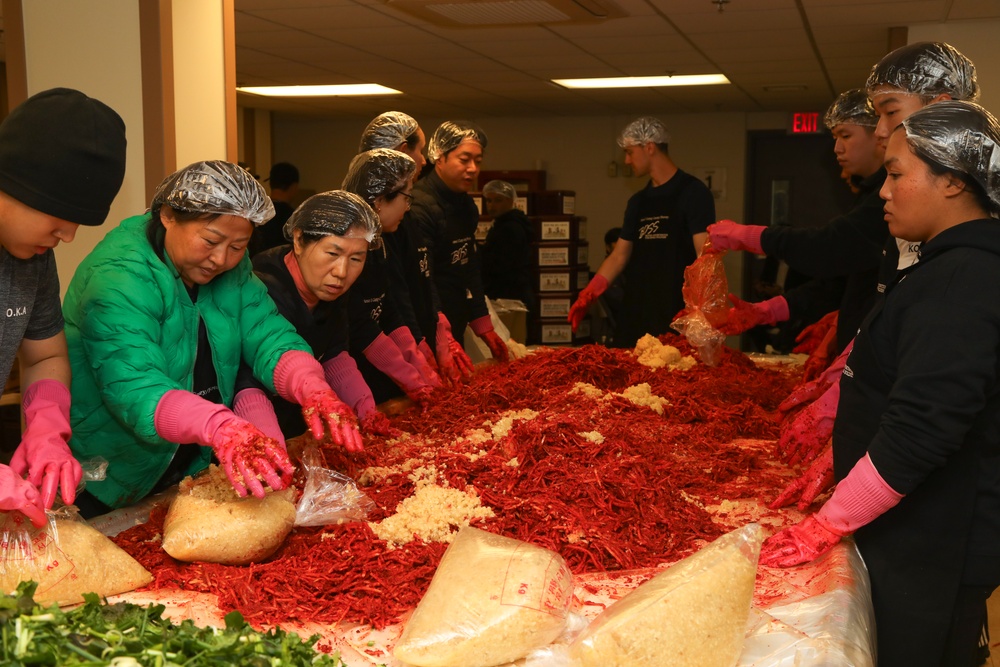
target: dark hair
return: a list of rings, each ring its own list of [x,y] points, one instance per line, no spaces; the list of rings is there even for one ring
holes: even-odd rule
[[[150,245],[161,261],[165,261],[164,249],[165,228],[161,222],[160,214],[163,204],[159,202],[154,202],[155,208],[150,211],[150,218],[146,225],[146,238]],[[221,216],[217,213],[206,213],[180,210],[167,205],[173,212],[175,221],[183,223],[199,220],[211,221]]]
[[[286,189],[299,182],[299,173],[297,168],[289,162],[280,162],[274,164],[271,168],[268,180],[272,189]]]
[[[621,227],[613,227],[606,232],[604,236],[604,241],[605,245],[611,245],[619,240],[622,229]]]
[[[412,133],[406,137],[405,142],[408,148],[412,150],[416,148],[419,142],[419,135],[420,129],[419,127]]]
[[[932,174],[936,176],[951,176],[962,182],[966,191],[973,195],[978,205],[985,211],[991,214],[1000,213],[1000,208],[991,201],[982,185],[968,174],[946,167],[930,157],[923,151],[907,142],[911,151],[927,165]]]
[[[655,144],[656,148],[666,155],[669,155],[668,144],[666,143],[657,143]]]

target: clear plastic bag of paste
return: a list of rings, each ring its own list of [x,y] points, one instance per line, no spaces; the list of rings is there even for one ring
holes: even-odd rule
[[[706,242],[701,256],[685,269],[682,292],[686,308],[673,321],[671,326],[685,337],[697,350],[702,361],[710,366],[716,366],[721,358],[721,352],[726,336],[715,328],[726,322],[730,305],[728,299],[728,283],[723,262],[724,252],[716,251]]]
[[[358,488],[356,482],[347,476],[323,466],[318,450],[310,445],[303,453],[301,462],[305,473],[305,481],[302,494],[296,507],[295,526],[319,526],[336,524],[352,521],[363,521],[375,507],[375,503]]]
[[[561,556],[544,548],[470,527],[461,529],[444,555],[427,591],[409,620],[394,650],[395,658],[407,664],[422,667],[488,667],[509,663],[549,644],[561,635],[566,625],[573,596],[572,576]]]

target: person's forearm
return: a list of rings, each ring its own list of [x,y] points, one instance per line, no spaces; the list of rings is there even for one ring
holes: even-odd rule
[[[616,252],[612,252],[601,264],[596,273],[602,276],[607,280],[609,284],[613,283],[624,270],[629,258],[628,254]]]
[[[25,389],[35,382],[44,379],[50,379],[60,382],[69,388],[71,380],[71,370],[65,338],[62,333],[57,336],[43,341],[23,340],[19,356],[21,366],[20,387]]]

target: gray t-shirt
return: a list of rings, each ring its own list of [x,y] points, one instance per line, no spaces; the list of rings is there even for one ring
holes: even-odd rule
[[[5,383],[8,378],[19,348],[23,339],[42,340],[53,337],[62,331],[64,325],[59,295],[60,289],[53,250],[26,260],[18,259],[0,247],[0,373]]]

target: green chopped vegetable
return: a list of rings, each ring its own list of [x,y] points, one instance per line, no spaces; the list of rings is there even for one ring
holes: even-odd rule
[[[189,619],[176,624],[162,617],[164,605],[140,606],[128,603],[107,604],[93,594],[84,595],[85,605],[64,612],[55,605],[45,609],[33,602],[36,582],[22,582],[13,595],[0,595],[0,664],[11,667],[46,666],[72,667],[81,665],[117,667],[219,667],[231,665],[254,667],[345,667],[338,653],[320,654],[313,647],[320,635],[314,635],[303,642],[298,635],[275,628],[263,634],[250,627],[238,611],[225,615],[225,629],[196,627]]]

